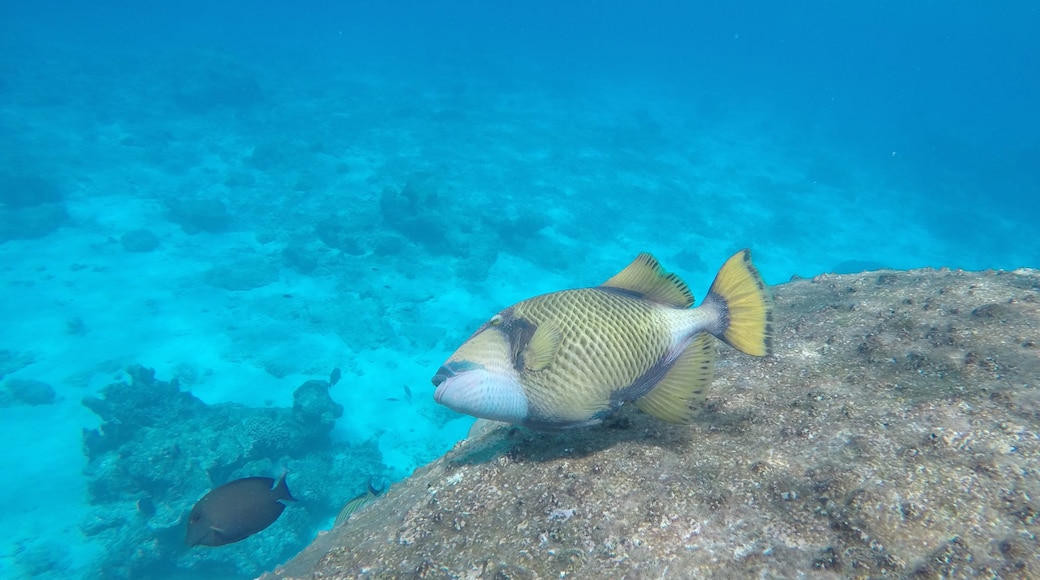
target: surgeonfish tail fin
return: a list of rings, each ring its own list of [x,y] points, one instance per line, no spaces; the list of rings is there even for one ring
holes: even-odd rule
[[[715,336],[735,348],[749,355],[766,356],[772,352],[772,341],[773,301],[768,289],[757,269],[752,265],[750,250],[746,249],[731,256],[720,269],[702,306],[713,306],[720,314],[719,324],[710,330]]]
[[[272,490],[276,499],[288,501],[298,501],[291,495],[286,482],[286,477],[289,471],[286,469],[277,482],[274,489]]]

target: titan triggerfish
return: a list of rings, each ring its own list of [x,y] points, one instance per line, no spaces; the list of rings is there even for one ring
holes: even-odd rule
[[[664,270],[653,256],[644,252],[620,272],[598,287],[558,291],[524,300],[494,315],[451,355],[433,377],[436,401],[458,412],[542,430],[564,429],[598,424],[626,403],[633,402],[643,411],[666,422],[687,423],[703,408],[707,390],[714,377],[715,337],[749,355],[768,356],[772,345],[772,300],[768,289],[751,261],[749,249],[730,257],[719,271],[703,302],[694,308],[694,297],[681,278]]]

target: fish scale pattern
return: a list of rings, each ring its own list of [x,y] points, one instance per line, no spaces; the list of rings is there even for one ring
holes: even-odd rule
[[[559,350],[552,364],[540,371],[521,370],[521,381],[530,400],[532,411],[545,421],[582,421],[610,408],[612,394],[630,386],[646,373],[672,349],[674,333],[669,323],[677,318],[667,311],[680,311],[675,308],[655,303],[638,297],[599,288],[587,288],[559,292],[532,298],[517,305],[515,315],[537,325],[548,323],[555,325],[561,334]]]

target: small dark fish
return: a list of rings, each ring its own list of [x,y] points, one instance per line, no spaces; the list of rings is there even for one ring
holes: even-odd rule
[[[282,501],[296,501],[290,493],[283,474],[276,484],[272,478],[254,477],[235,480],[214,489],[201,498],[194,506],[189,517],[185,541],[190,546],[204,545],[209,546],[220,546],[239,541],[265,529],[278,519],[286,506]]]
[[[337,367],[332,370],[329,381],[330,387],[336,385],[339,381],[342,375],[341,370]]]
[[[367,491],[353,498],[345,504],[335,520],[334,527],[337,527],[347,522],[352,514],[375,499],[385,491],[385,487],[381,489],[376,489],[370,479]]]
[[[403,388],[406,398],[406,399],[410,404],[412,400],[412,394],[409,387],[406,385],[404,385]]]

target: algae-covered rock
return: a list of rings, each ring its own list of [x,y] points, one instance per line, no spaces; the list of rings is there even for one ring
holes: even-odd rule
[[[722,346],[707,412],[690,426],[663,424],[631,408],[599,428],[543,434],[507,426],[477,434],[400,484],[345,525],[318,537],[306,550],[266,578],[561,578],[624,578],[873,577],[1040,577],[1040,347],[1040,273],[1034,270],[977,273],[923,270],[822,276],[776,286],[776,354],[759,360]]]

